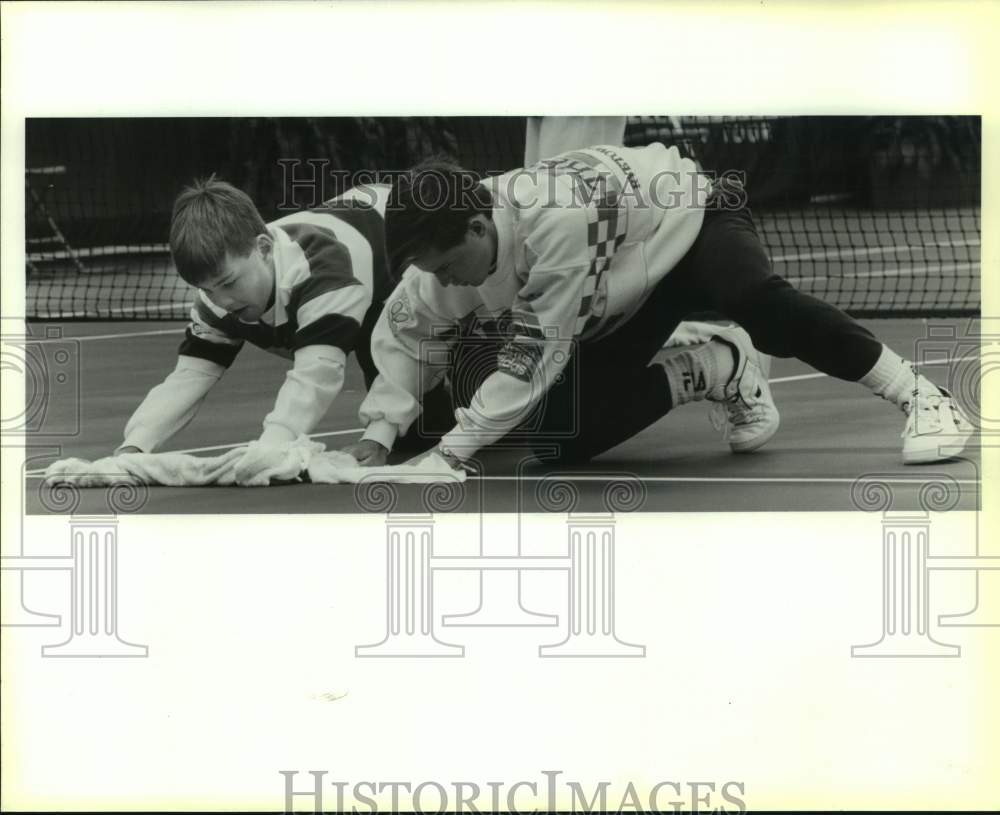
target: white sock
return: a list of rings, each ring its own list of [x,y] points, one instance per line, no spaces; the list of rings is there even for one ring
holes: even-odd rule
[[[912,363],[902,358],[884,344],[881,353],[873,368],[858,381],[870,389],[877,395],[893,403],[903,411],[907,411],[915,390],[925,395],[938,395],[941,391],[922,375],[916,373]]]
[[[727,383],[735,371],[735,358],[732,348],[721,342],[711,341],[702,345],[685,350],[669,357],[662,363],[667,373],[673,407],[691,402],[705,399],[710,390],[718,385]]]

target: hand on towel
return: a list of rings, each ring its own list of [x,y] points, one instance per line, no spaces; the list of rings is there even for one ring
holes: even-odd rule
[[[363,440],[343,448],[341,452],[349,454],[362,466],[381,466],[385,464],[389,450],[381,444],[372,440]]]

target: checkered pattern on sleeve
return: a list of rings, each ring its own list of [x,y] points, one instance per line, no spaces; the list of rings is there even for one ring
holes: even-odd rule
[[[588,322],[597,320],[592,315],[593,300],[602,276],[609,266],[616,250],[624,240],[628,227],[628,214],[623,202],[621,185],[613,174],[598,169],[596,160],[586,154],[574,153],[569,155],[539,162],[537,168],[559,175],[571,175],[582,202],[586,202],[586,211],[588,222],[588,245],[590,265],[585,283],[575,330],[577,337],[588,327]]]

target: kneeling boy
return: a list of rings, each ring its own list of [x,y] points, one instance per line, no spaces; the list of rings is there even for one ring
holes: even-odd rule
[[[275,399],[273,408],[264,418],[259,444],[251,447],[237,471],[238,478],[251,478],[256,468],[263,467],[268,449],[309,433],[324,416],[342,388],[347,357],[354,350],[369,385],[376,375],[369,351],[369,335],[392,285],[388,278],[384,242],[385,187],[366,188],[364,196],[349,194],[314,210],[294,213],[266,225],[251,199],[238,189],[213,177],[185,189],[175,201],[169,243],[178,274],[199,290],[191,310],[191,321],[179,349],[176,368],[151,391],[127,423],[120,452],[153,452],[192,420],[208,392],[230,366],[246,341],[292,361],[292,366]]]

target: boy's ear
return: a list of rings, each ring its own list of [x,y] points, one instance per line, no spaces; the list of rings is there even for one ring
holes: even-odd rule
[[[273,239],[271,235],[263,232],[256,237],[256,245],[261,254],[265,259],[269,256],[273,246]]]

